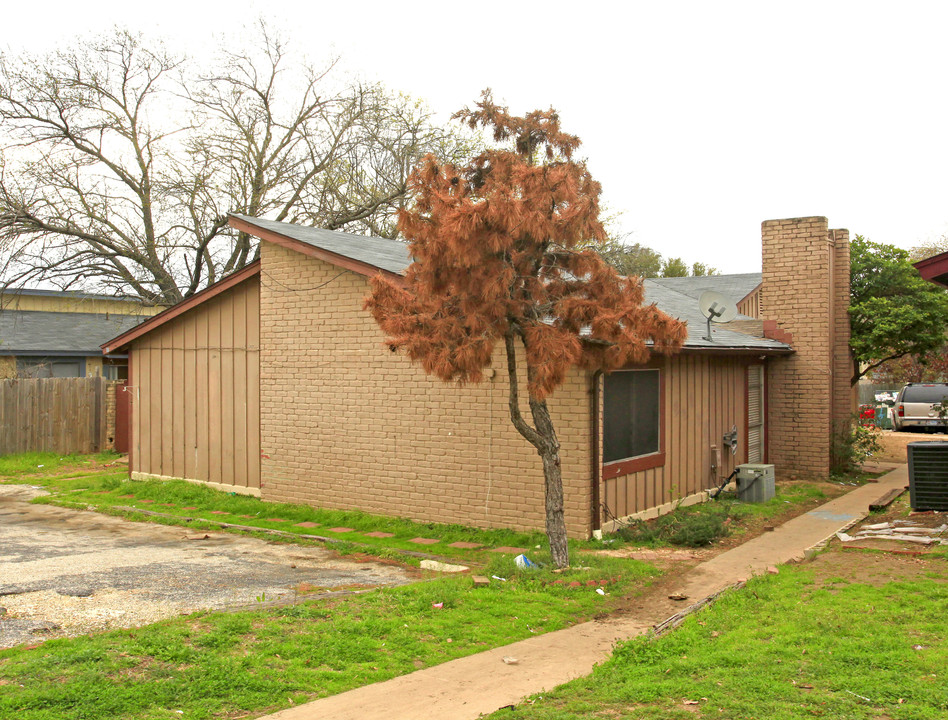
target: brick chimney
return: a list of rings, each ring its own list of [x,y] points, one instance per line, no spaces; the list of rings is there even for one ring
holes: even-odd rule
[[[826,217],[794,218],[762,222],[763,275],[761,293],[762,316],[767,323],[790,335],[795,355],[769,361],[768,388],[769,458],[783,478],[795,474],[801,477],[826,477],[830,467],[830,448],[834,429],[848,422],[854,409],[854,395],[850,385],[852,365],[849,347],[850,330],[848,313],[850,260],[848,230],[829,230]]]

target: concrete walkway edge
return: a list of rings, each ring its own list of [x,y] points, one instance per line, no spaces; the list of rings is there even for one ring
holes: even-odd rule
[[[654,624],[626,616],[588,622],[466,657],[268,715],[263,720],[417,720],[428,717],[443,720],[471,720],[591,672],[594,666],[608,658],[615,643],[648,632]],[[868,516],[868,507],[890,490],[908,485],[907,466],[898,466],[874,483],[866,484],[787,523],[693,568],[683,576],[680,591],[694,602],[691,609],[706,604],[708,599],[775,565],[803,559],[809,551]],[[502,659],[506,655],[519,659],[516,665],[506,665]]]

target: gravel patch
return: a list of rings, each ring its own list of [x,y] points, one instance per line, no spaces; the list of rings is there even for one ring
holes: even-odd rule
[[[71,636],[110,629],[133,627],[192,612],[296,599],[304,588],[307,594],[405,584],[419,577],[416,570],[389,563],[349,560],[323,547],[276,543],[224,533],[195,533],[184,528],[134,522],[95,513],[27,503],[36,490],[25,486],[0,486],[0,608],[0,648],[38,642],[52,637]]]

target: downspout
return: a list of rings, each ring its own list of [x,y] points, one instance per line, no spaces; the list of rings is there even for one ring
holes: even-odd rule
[[[591,494],[591,527],[594,533],[601,530],[600,495],[601,464],[600,459],[600,399],[601,395],[600,380],[603,374],[603,370],[597,370],[592,374],[591,411],[592,422],[591,439],[592,477]]]

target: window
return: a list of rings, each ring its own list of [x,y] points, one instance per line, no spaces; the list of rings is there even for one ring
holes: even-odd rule
[[[17,376],[23,378],[50,378],[83,377],[85,370],[85,360],[80,358],[54,358],[21,356],[17,358],[16,365]]]
[[[662,413],[662,386],[661,371],[656,368],[615,372],[605,377],[604,387],[603,458],[604,467],[603,478],[614,477],[665,464],[661,429]]]
[[[116,381],[117,380],[128,380],[128,365],[108,364],[104,364],[102,370],[103,377],[108,380]]]

